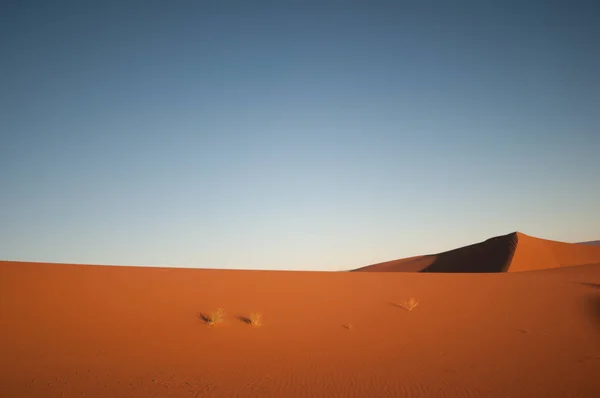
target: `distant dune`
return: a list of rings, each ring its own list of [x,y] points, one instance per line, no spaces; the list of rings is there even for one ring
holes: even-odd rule
[[[360,268],[354,271],[365,272],[429,272],[462,273],[519,272],[600,263],[600,247],[559,242],[532,237],[519,232],[515,232],[507,235],[495,237],[482,242],[438,254],[413,257],[376,264]]]
[[[600,240],[595,240],[597,241],[580,242],[579,243],[579,244],[590,245],[596,246],[600,246]]]

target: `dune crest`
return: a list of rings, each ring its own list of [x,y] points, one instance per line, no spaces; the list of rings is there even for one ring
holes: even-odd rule
[[[453,273],[485,273],[530,271],[600,263],[600,247],[567,243],[537,238],[518,232],[514,232],[506,235],[494,237],[479,243],[432,255],[420,256],[380,263],[360,268],[354,271],[365,272],[430,272]]]

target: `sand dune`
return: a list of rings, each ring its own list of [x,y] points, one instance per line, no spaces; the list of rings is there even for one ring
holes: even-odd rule
[[[480,243],[474,244],[438,254],[421,256],[391,261],[368,266],[355,270],[365,272],[426,272],[469,273],[509,272],[530,271],[573,266],[600,263],[600,248],[589,245],[572,244],[531,237],[519,232],[492,238]]]
[[[574,266],[519,273],[473,273],[281,272],[148,268],[7,262],[0,262],[0,397],[95,397],[99,398],[152,397],[487,397],[571,397],[598,398],[600,389],[600,265]],[[511,262],[532,268],[554,258],[555,264],[592,260],[596,252],[574,253],[569,247],[521,236]],[[507,246],[515,236],[492,239],[485,251],[476,245],[467,253],[494,252],[502,259],[509,256]],[[208,327],[199,315],[222,307],[226,313],[223,322]],[[253,327],[239,319],[255,312],[262,312],[262,327]],[[402,308],[402,303],[413,296],[420,304],[411,312]],[[552,253],[537,262],[534,250]],[[519,246],[529,247],[530,259],[519,253]]]
[[[600,246],[600,240],[597,240],[595,241],[579,242],[579,244],[590,245],[596,246]]]

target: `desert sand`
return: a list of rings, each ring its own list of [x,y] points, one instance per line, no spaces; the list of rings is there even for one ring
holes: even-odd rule
[[[600,397],[600,247],[547,241],[522,234],[511,234],[450,252],[367,267],[360,271],[425,271],[429,272],[291,272],[125,267],[13,262],[0,262],[0,397],[316,397]],[[201,316],[223,307],[225,315],[221,322],[208,326]],[[261,326],[252,326],[239,319],[255,312],[262,313]],[[412,297],[419,303],[411,312],[401,306]]]

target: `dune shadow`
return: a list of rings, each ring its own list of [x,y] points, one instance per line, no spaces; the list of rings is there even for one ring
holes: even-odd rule
[[[518,241],[518,236],[514,233],[503,236],[495,237],[483,242],[441,253],[435,256],[435,260],[427,267],[420,272],[426,273],[450,273],[493,273],[506,272],[510,266]]]
[[[597,289],[600,289],[600,284],[596,283],[579,282],[581,285]]]
[[[588,311],[592,317],[596,320],[597,326],[600,332],[600,294],[596,294],[587,298],[586,306]]]
[[[585,301],[584,305],[589,315],[596,321],[600,333],[600,294],[593,292],[593,293],[585,295]],[[573,282],[580,285],[588,287],[592,289],[596,289],[600,290],[600,283],[580,282]]]

